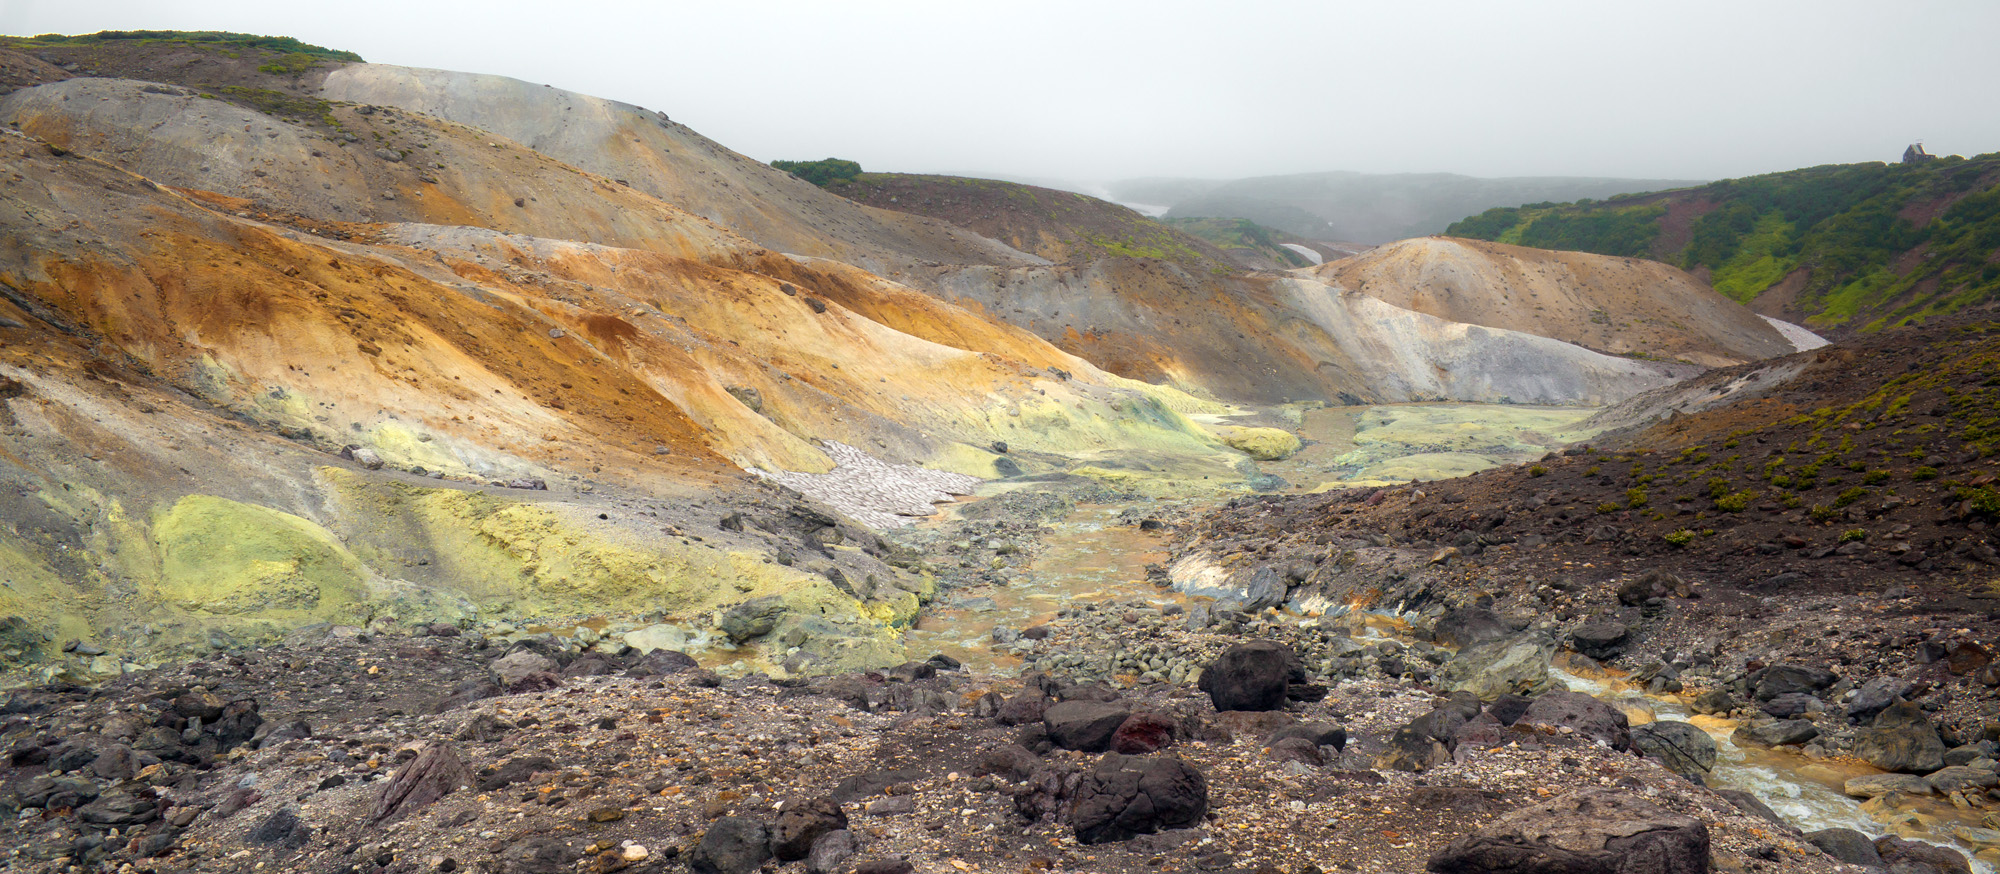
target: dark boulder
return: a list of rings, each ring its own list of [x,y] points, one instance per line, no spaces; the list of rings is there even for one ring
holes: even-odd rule
[[[1569,727],[1577,736],[1597,742],[1616,750],[1627,750],[1630,741],[1627,717],[1623,712],[1589,695],[1567,691],[1553,691],[1539,696],[1515,723],[1516,728],[1524,726],[1554,732]]]
[[[369,817],[371,823],[391,820],[424,807],[464,786],[473,785],[473,774],[451,748],[441,743],[433,743],[395,773],[379,795]]]
[[[1216,711],[1269,711],[1283,707],[1290,678],[1299,665],[1298,657],[1288,646],[1267,640],[1254,640],[1228,649],[1203,670],[1198,684],[1201,691],[1207,692]]]
[[[1302,738],[1310,741],[1316,746],[1331,746],[1338,750],[1344,750],[1347,740],[1347,732],[1343,727],[1329,723],[1313,722],[1293,725],[1282,728],[1266,739],[1267,746],[1287,738]]]
[[[85,824],[102,828],[127,828],[157,820],[160,813],[160,803],[151,796],[151,790],[132,792],[121,790],[112,790],[76,810],[77,818]],[[49,806],[57,806],[58,796],[50,796]]]
[[[977,773],[998,775],[1014,781],[1027,780],[1042,764],[1041,758],[1028,749],[1018,744],[1009,743],[990,749],[982,755]]]
[[[1432,874],[1704,874],[1710,871],[1708,830],[1699,820],[1665,810],[1632,793],[1592,787],[1563,795],[1547,802],[1511,811],[1469,835],[1455,840],[1428,859],[1426,870]]]
[[[1208,809],[1208,782],[1200,772],[1181,760],[1169,756],[1135,757],[1109,754],[1081,778],[1075,790],[1071,819],[1079,843],[1093,844],[1124,840],[1136,835],[1200,825]]]
[[[1781,719],[1789,719],[1823,711],[1825,707],[1824,702],[1811,694],[1800,692],[1782,694],[1760,705],[1760,709],[1766,714]]]
[[[836,874],[846,862],[859,852],[858,842],[852,832],[845,830],[838,830],[823,835],[815,841],[807,857],[806,868],[808,874]]]
[[[1822,668],[1798,665],[1779,664],[1767,667],[1751,673],[1749,679],[1755,699],[1759,701],[1768,701],[1789,693],[1814,693],[1833,685],[1838,679],[1832,672]]]
[[[778,860],[788,862],[807,858],[816,842],[825,834],[848,828],[848,819],[838,803],[831,798],[823,796],[786,805],[779,815],[770,835],[771,850]]]
[[[1143,712],[1133,714],[1118,727],[1110,741],[1110,749],[1114,752],[1130,755],[1141,755],[1156,752],[1173,744],[1178,728],[1177,720],[1164,714]]]
[[[787,609],[781,596],[773,595],[753,599],[731,608],[723,614],[716,627],[736,643],[770,634],[776,627],[778,621]]]
[[[1913,690],[1913,684],[1895,676],[1884,676],[1871,679],[1858,688],[1846,707],[1846,716],[1858,722],[1871,720],[1884,709],[1900,701]]]
[[[1926,713],[1914,703],[1902,702],[1883,709],[1874,719],[1871,728],[1859,730],[1855,733],[1854,752],[1857,757],[1882,770],[1923,775],[1940,769],[1944,766],[1945,745]]]
[[[1716,789],[1715,794],[1729,801],[1740,810],[1749,813],[1788,830],[1795,830],[1790,824],[1753,793],[1744,790],[1724,789]]]
[[[1595,659],[1609,659],[1623,652],[1629,636],[1629,628],[1621,622],[1605,619],[1585,623],[1576,627],[1570,634],[1570,644],[1577,652]]]
[[[1464,607],[1449,611],[1439,618],[1433,628],[1433,640],[1439,645],[1457,649],[1507,637],[1513,633],[1513,629],[1494,611],[1481,607]]]
[[[1809,720],[1775,720],[1739,727],[1732,735],[1732,740],[1738,744],[1767,747],[1804,744],[1819,736],[1819,729]]]
[[[1971,874],[1971,866],[1965,855],[1954,849],[1892,836],[1887,836],[1874,840],[1875,848],[1883,864],[1899,874],[1898,866],[1906,865],[1916,871],[1922,871],[1926,867],[1936,870],[1940,874]]]
[[[1042,721],[1051,703],[1051,699],[1035,690],[1030,690],[1005,700],[995,717],[1003,725],[1014,726]]]
[[[289,805],[274,812],[261,821],[248,833],[245,840],[253,845],[296,850],[304,846],[310,839],[312,828],[300,820],[295,809]]]
[[[1692,587],[1676,575],[1660,570],[1653,570],[1621,585],[1617,591],[1617,597],[1620,603],[1629,606],[1643,606],[1650,600],[1672,597],[1688,598],[1695,596]]]
[[[1313,767],[1323,766],[1324,761],[1318,746],[1308,739],[1299,737],[1285,737],[1267,744],[1267,752],[1274,761],[1293,761]]]
[[[1719,752],[1715,742],[1706,732],[1684,721],[1662,720],[1630,728],[1629,732],[1631,747],[1643,755],[1658,760],[1669,770],[1701,783],[1713,767]]]
[[[711,825],[688,859],[689,870],[697,874],[748,874],[759,869],[772,855],[769,830],[758,821],[738,816],[723,816]]]
[[[1130,711],[1120,706],[1101,702],[1076,700],[1061,702],[1049,707],[1044,716],[1044,724],[1052,742],[1063,748],[1087,752],[1100,752],[1108,749],[1117,730],[1131,715]]]
[[[1870,867],[1882,867],[1882,860],[1871,839],[1861,832],[1852,829],[1835,827],[1811,832],[1803,836],[1805,840],[1835,859],[1849,864]]]

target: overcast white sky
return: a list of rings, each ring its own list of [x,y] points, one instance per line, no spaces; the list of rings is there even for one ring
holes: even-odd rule
[[[2000,152],[2000,1],[1568,2],[1278,2],[859,0],[657,2],[356,0],[0,0],[0,34],[82,33],[106,29],[211,29],[285,35],[362,54],[369,61],[503,74],[654,107],[754,159],[848,157],[873,170],[981,172],[1087,180],[1147,175],[1226,177],[1323,170],[1716,179],[1825,163],[1894,159],[1915,138],[1941,153]]]

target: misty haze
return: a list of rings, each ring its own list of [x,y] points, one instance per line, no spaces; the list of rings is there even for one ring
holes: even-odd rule
[[[1515,874],[1994,874],[2000,838],[2000,111],[1990,3],[1177,3],[341,4],[12,0],[0,9],[0,805],[0,858],[8,872],[573,872]]]

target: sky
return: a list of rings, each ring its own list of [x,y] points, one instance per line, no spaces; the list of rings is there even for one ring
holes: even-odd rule
[[[221,30],[288,35],[386,63],[507,75],[656,108],[727,146],[759,160],[843,157],[880,171],[982,173],[1083,183],[1153,175],[1222,178],[1329,170],[1715,179],[1822,164],[1896,159],[1916,139],[1938,154],[2000,152],[1999,3],[1994,0],[1510,2],[1280,2],[865,0],[651,2],[356,0],[329,3],[217,0],[0,0],[0,34],[81,33],[107,29]]]

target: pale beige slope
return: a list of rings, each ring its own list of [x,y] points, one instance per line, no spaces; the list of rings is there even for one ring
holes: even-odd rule
[[[490,133],[413,114],[358,113],[352,107],[333,107],[329,114],[342,128],[275,117],[181,89],[126,80],[74,79],[21,91],[0,100],[0,121],[58,146],[107,161],[161,183],[242,198],[258,210],[331,222],[411,222],[470,225],[541,237],[588,240],[689,257],[705,257],[757,247],[728,230],[629,187],[589,174]],[[342,132],[354,134],[360,142],[348,143]]]
[[[1723,366],[1790,353],[1792,346],[1779,332],[1746,308],[1719,295],[1687,273],[1659,262],[1428,236],[1388,244],[1311,270],[1312,274],[1400,307],[1450,320],[1554,338],[1611,354],[1682,360],[1706,366]]]
[[[633,187],[722,224],[760,244],[792,253],[835,258],[882,273],[901,274],[922,263],[1030,264],[1042,261],[987,238],[935,220],[862,206],[734,152],[657,112],[618,102],[498,76],[359,63],[330,73],[321,92],[329,100],[400,107],[489,131],[586,170],[628,182]]]

